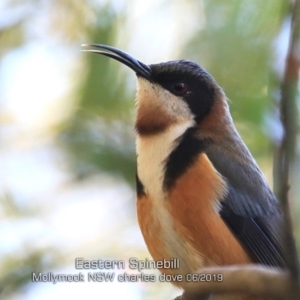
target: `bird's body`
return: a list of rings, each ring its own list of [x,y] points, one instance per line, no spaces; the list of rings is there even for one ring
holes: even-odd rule
[[[234,127],[224,92],[207,72],[194,62],[182,60],[147,66],[117,49],[108,46],[92,45],[106,51],[92,50],[92,51],[112,57],[124,63],[135,71],[138,77],[136,127],[137,137],[136,149],[137,155],[137,207],[138,221],[148,249],[154,260],[179,258],[179,269],[162,269],[163,273],[184,275],[196,272],[203,267],[239,264],[258,263],[276,267],[285,267],[285,255],[282,239],[282,217],[278,203],[256,163]],[[182,287],[185,283],[173,281],[173,284]],[[254,299],[237,297],[229,299]]]
[[[167,273],[187,274],[203,267],[215,265],[225,265],[241,263],[250,263],[251,259],[233,235],[219,215],[220,208],[220,199],[224,198],[227,192],[226,182],[211,163],[205,152],[194,153],[193,163],[176,181],[173,185],[166,189],[163,182],[167,172],[166,166],[170,155],[180,144],[182,137],[191,124],[184,124],[173,125],[165,131],[151,135],[137,137],[137,172],[140,183],[140,190],[137,197],[137,208],[139,224],[150,252],[154,259],[159,260],[165,258],[170,259],[178,256],[181,267],[177,270],[163,270]],[[185,161],[185,150],[192,150],[193,144],[187,143],[179,156]]]

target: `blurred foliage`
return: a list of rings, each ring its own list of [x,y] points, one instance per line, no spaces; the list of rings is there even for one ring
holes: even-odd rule
[[[31,280],[33,272],[41,272],[50,270],[60,264],[61,260],[61,256],[58,250],[54,247],[42,247],[37,248],[31,239],[27,240],[23,239],[20,243],[20,248],[16,251],[1,256],[0,265],[0,299],[6,299],[10,295],[23,288]],[[34,220],[34,217],[41,212],[35,207],[21,206],[8,192],[0,196],[0,219],[3,221],[6,217],[6,220],[13,219],[20,223],[25,222],[28,220]],[[5,222],[4,226],[8,224]]]
[[[216,79],[230,100],[230,107],[235,122],[243,138],[255,156],[261,159],[269,159],[271,151],[270,142],[264,127],[271,104],[270,93],[269,77],[274,58],[273,53],[273,44],[287,15],[288,3],[283,0],[242,0],[236,1],[204,0],[204,14],[200,0],[186,0],[198,8],[199,18],[205,16],[205,28],[196,29],[193,37],[184,48],[181,57],[200,62]],[[73,103],[73,114],[57,131],[57,142],[66,153],[66,159],[76,179],[85,179],[94,174],[105,172],[122,177],[132,185],[135,177],[135,164],[133,118],[135,89],[128,89],[128,81],[122,65],[110,59],[93,54],[81,53],[82,65],[76,77],[78,81],[72,93]],[[129,19],[130,6],[133,2],[101,1],[80,1],[58,0],[47,1],[25,0],[7,0],[4,5],[5,18],[0,19],[0,57],[12,50],[30,43],[33,38],[29,33],[31,27],[38,27],[40,40],[50,37],[65,48],[76,45],[79,51],[81,43],[99,43],[113,45],[125,50],[130,43],[130,36],[124,30]],[[47,270],[60,260],[56,256],[45,264],[43,260],[48,253],[56,253],[50,249],[42,249],[38,250],[24,246],[24,256],[16,254],[2,258],[0,282],[0,293],[6,289],[5,293],[16,291],[29,281],[33,270]],[[0,204],[17,216],[19,209],[13,202],[5,199]],[[120,46],[117,42],[119,36],[128,43]],[[169,3],[172,10],[172,1],[163,0],[164,4]],[[153,42],[149,36],[149,46]],[[177,20],[166,20],[166,22],[174,22]],[[124,5],[128,9],[121,9]]]
[[[21,253],[14,253],[5,257],[5,260],[1,260],[0,267],[2,271],[0,274],[0,299],[7,299],[8,295],[13,294],[31,281],[32,275],[33,273],[48,272],[55,267],[60,264],[60,256],[56,249],[46,248],[37,249],[31,245],[23,245]]]
[[[133,105],[133,96],[126,92],[126,80],[120,80],[116,74],[120,65],[113,61],[96,55],[91,55],[87,53],[83,53],[85,63],[86,73],[77,93],[78,100],[78,106],[71,120],[67,121],[65,130],[61,136],[64,144],[69,152],[69,156],[72,160],[76,178],[81,179],[96,172],[103,171],[119,174],[129,182],[133,183],[135,171],[134,141],[132,113]],[[97,41],[100,43],[113,45],[117,29],[118,19],[112,12],[102,11],[99,17],[101,21],[99,26],[95,27],[85,39],[90,42]]]
[[[27,217],[31,217],[38,213],[39,213],[37,208],[35,207],[30,207],[22,205],[16,201],[15,200],[9,191],[4,192],[0,191],[0,219],[8,218],[12,219],[13,218],[17,219]]]
[[[224,90],[230,101],[231,112],[238,130],[255,156],[266,156],[270,151],[268,147],[269,141],[263,129],[266,113],[270,110],[269,83],[270,70],[274,62],[273,47],[274,40],[277,36],[288,8],[288,2],[269,0],[264,1],[256,0],[252,1],[243,0],[230,2],[218,1],[205,1],[206,19],[206,28],[195,36],[186,47],[186,56],[202,63],[205,68],[212,74]]]

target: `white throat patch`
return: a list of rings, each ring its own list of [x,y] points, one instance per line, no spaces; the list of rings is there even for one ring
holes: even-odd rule
[[[165,170],[165,165],[170,154],[177,145],[176,141],[186,130],[194,125],[194,121],[188,121],[181,123],[172,125],[164,131],[158,134],[147,136],[137,136],[136,150],[137,154],[137,169],[139,178],[143,185],[146,193],[149,193],[155,201],[162,201],[164,197],[163,188],[163,182]]]

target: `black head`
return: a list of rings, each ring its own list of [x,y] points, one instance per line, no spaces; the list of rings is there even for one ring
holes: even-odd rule
[[[210,110],[215,100],[217,93],[221,90],[211,75],[204,70],[201,66],[194,62],[187,60],[177,60],[175,61],[171,61],[164,63],[150,65],[151,71],[151,80],[156,83],[157,83],[170,92],[178,97],[181,97],[189,106],[192,112],[195,116],[196,121],[200,121]]]
[[[108,56],[121,62],[132,69],[140,79],[144,79],[152,83],[160,86],[187,104],[194,118],[197,123],[203,119],[209,112],[213,105],[217,95],[221,90],[211,75],[204,70],[201,66],[194,62],[186,60],[179,60],[156,64],[147,65],[139,61],[128,54],[120,50],[110,46],[95,44],[91,44],[89,45],[82,45],[92,48],[83,51],[96,53]]]

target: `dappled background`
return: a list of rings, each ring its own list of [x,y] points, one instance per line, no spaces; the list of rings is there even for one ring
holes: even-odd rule
[[[282,133],[278,114],[279,88],[289,36],[290,9],[285,0],[202,1],[198,0],[113,1],[23,0],[3,0],[0,4],[0,241],[0,299],[17,299],[172,299],[181,292],[166,283],[90,283],[31,283],[31,272],[48,272],[68,274],[78,273],[74,265],[75,258],[127,260],[131,257],[149,258],[136,221],[134,184],[135,174],[134,110],[135,78],[133,72],[119,63],[105,57],[80,52],[82,43],[99,43],[112,45],[128,52],[147,64],[182,58],[195,60],[207,69],[225,90],[236,126],[272,186],[273,159]],[[296,238],[299,236],[299,175],[300,163],[299,158],[294,165],[291,194]],[[126,268],[117,272],[137,273]],[[157,270],[147,270],[152,274],[158,274]]]

